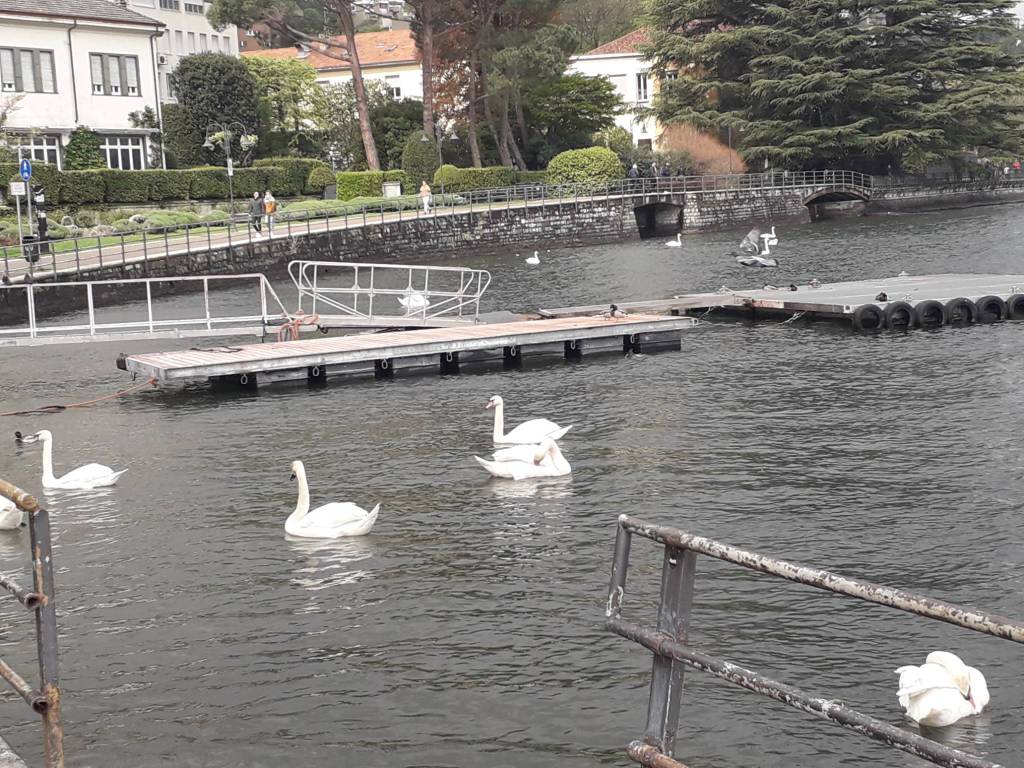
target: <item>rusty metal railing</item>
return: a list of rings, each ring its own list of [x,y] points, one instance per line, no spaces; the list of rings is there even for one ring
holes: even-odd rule
[[[686,665],[852,730],[874,740],[947,768],[1000,768],[997,764],[936,742],[854,710],[830,698],[812,696],[795,687],[771,679],[727,661],[687,647],[698,555],[704,555],[783,579],[864,600],[1023,644],[1024,624],[890,587],[851,579],[831,572],[783,561],[738,548],[675,528],[653,525],[625,515],[619,517],[605,623],[605,628],[650,649],[654,655],[646,729],[642,740],[631,743],[626,752],[636,762],[652,768],[686,768],[673,757],[683,688],[683,670]],[[621,618],[631,543],[633,534],[664,544],[664,557],[657,627],[651,628]]]
[[[0,587],[5,589],[35,615],[37,650],[41,682],[40,689],[35,689],[6,663],[0,660],[0,674],[43,720],[45,764],[48,768],[63,768],[64,764],[62,719],[58,667],[58,641],[49,514],[32,495],[0,479],[0,495],[11,501],[28,517],[32,562],[33,585],[31,590],[20,586],[11,578],[0,576]]]

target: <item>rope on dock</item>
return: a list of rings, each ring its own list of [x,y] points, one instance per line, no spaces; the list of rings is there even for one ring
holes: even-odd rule
[[[68,409],[89,407],[97,403],[134,393],[150,385],[156,388],[158,381],[154,378],[150,378],[144,382],[132,386],[126,389],[86,401],[64,405],[49,405],[34,409],[6,412],[0,413],[0,417],[20,416],[59,413]]]
[[[308,315],[300,309],[293,315],[288,318],[277,332],[277,341],[293,341],[299,339],[300,329],[301,325],[315,325],[319,330],[319,315],[315,313]]]

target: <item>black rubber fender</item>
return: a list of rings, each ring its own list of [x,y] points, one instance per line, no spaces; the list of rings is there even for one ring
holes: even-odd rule
[[[957,297],[946,302],[945,307],[947,319],[947,323],[951,325],[967,325],[978,321],[978,309],[974,302],[967,298],[963,297]]]
[[[1001,297],[994,295],[988,295],[982,297],[975,301],[977,309],[977,322],[982,323],[992,323],[999,322],[1006,319],[1008,312],[1006,303]]]
[[[1024,294],[1013,294],[1006,301],[1008,318],[1014,320],[1024,320]]]
[[[888,304],[884,310],[885,326],[891,330],[907,330],[912,329],[918,325],[918,317],[915,308],[909,303],[902,301],[897,301]]]
[[[947,322],[947,317],[945,305],[939,301],[933,300],[925,300],[918,303],[915,307],[919,326],[923,328],[939,328]]]
[[[856,308],[853,313],[852,318],[853,329],[860,331],[873,331],[885,329],[885,315],[882,309],[874,304],[865,304]]]

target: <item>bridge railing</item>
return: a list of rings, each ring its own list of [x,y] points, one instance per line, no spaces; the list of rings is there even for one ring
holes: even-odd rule
[[[649,649],[654,655],[644,740],[631,743],[626,751],[635,762],[660,768],[686,768],[673,757],[682,696],[684,666],[710,674],[748,690],[852,730],[868,738],[948,768],[1000,768],[995,764],[851,709],[830,696],[818,697],[730,662],[703,653],[688,645],[692,626],[691,609],[696,588],[696,564],[699,556],[709,557],[775,577],[881,605],[1019,643],[1024,643],[1024,623],[981,613],[968,608],[891,587],[862,582],[835,573],[779,560],[674,528],[654,525],[622,514],[618,523],[604,627]],[[631,544],[635,535],[663,545],[663,564],[657,625],[653,628],[622,619]]]
[[[416,196],[383,199],[377,203],[355,205],[341,200],[320,210],[279,213],[272,231],[256,232],[247,217],[230,217],[226,220],[148,229],[143,223],[136,231],[79,236],[19,246],[0,246],[0,275],[11,281],[40,278],[57,279],[105,269],[141,265],[145,271],[151,261],[178,254],[206,253],[223,248],[250,248],[261,245],[285,248],[290,239],[335,230],[397,222],[431,220],[459,213],[470,215],[516,208],[623,199],[633,197],[737,190],[750,192],[791,187],[838,187],[868,189],[872,186],[872,177],[852,171],[830,170],[696,176],[661,176],[603,182],[556,185],[530,184],[454,193],[443,189],[435,190],[433,202],[426,210]]]

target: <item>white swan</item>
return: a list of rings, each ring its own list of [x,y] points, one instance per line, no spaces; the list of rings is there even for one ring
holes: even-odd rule
[[[758,254],[750,254],[746,255],[740,255],[736,257],[737,262],[743,266],[751,267],[772,268],[778,266],[778,261],[774,258],[767,258]]]
[[[503,399],[495,394],[488,402],[486,409],[494,409],[493,441],[497,444],[538,444],[546,438],[557,440],[564,436],[571,429],[571,425],[563,428],[548,419],[533,419],[520,424],[507,434],[504,434],[503,407]]]
[[[525,263],[532,265],[539,265],[540,261],[538,251],[534,251],[533,256],[525,258]]]
[[[491,462],[474,455],[474,459],[494,477],[520,480],[531,478],[564,476],[571,473],[571,467],[553,439],[546,439],[538,445],[520,445],[496,451]]]
[[[922,666],[903,666],[894,671],[900,675],[897,697],[900,704],[910,718],[923,725],[937,727],[948,726],[965,717],[981,713],[990,700],[987,683],[982,673],[975,668],[967,666],[956,654],[941,651],[930,653]]]
[[[43,430],[38,432],[33,436],[41,441],[43,445],[43,470],[42,483],[44,488],[71,490],[87,490],[114,485],[117,481],[127,470],[115,471],[109,467],[94,462],[77,468],[59,478],[54,476],[52,455],[53,451],[53,437],[50,431]]]
[[[291,463],[292,479],[297,479],[299,491],[297,505],[285,522],[285,532],[292,536],[308,538],[336,538],[350,536],[359,536],[368,534],[377,520],[380,504],[378,504],[369,512],[352,503],[330,503],[309,511],[309,492],[303,461],[296,460]]]
[[[777,245],[779,241],[777,236],[775,226],[772,226],[770,233],[761,234],[761,239],[763,242],[763,255],[767,255],[769,252],[769,246]]]
[[[669,241],[664,244],[668,247],[681,247],[682,243],[681,242],[681,233],[677,233],[675,240]]]
[[[0,530],[16,530],[24,525],[24,511],[19,508],[16,504],[5,497],[0,497]]]
[[[404,296],[397,297],[402,307],[406,309],[406,314],[410,314],[414,312],[422,311],[429,307],[430,303],[425,293],[411,290],[407,290]]]

